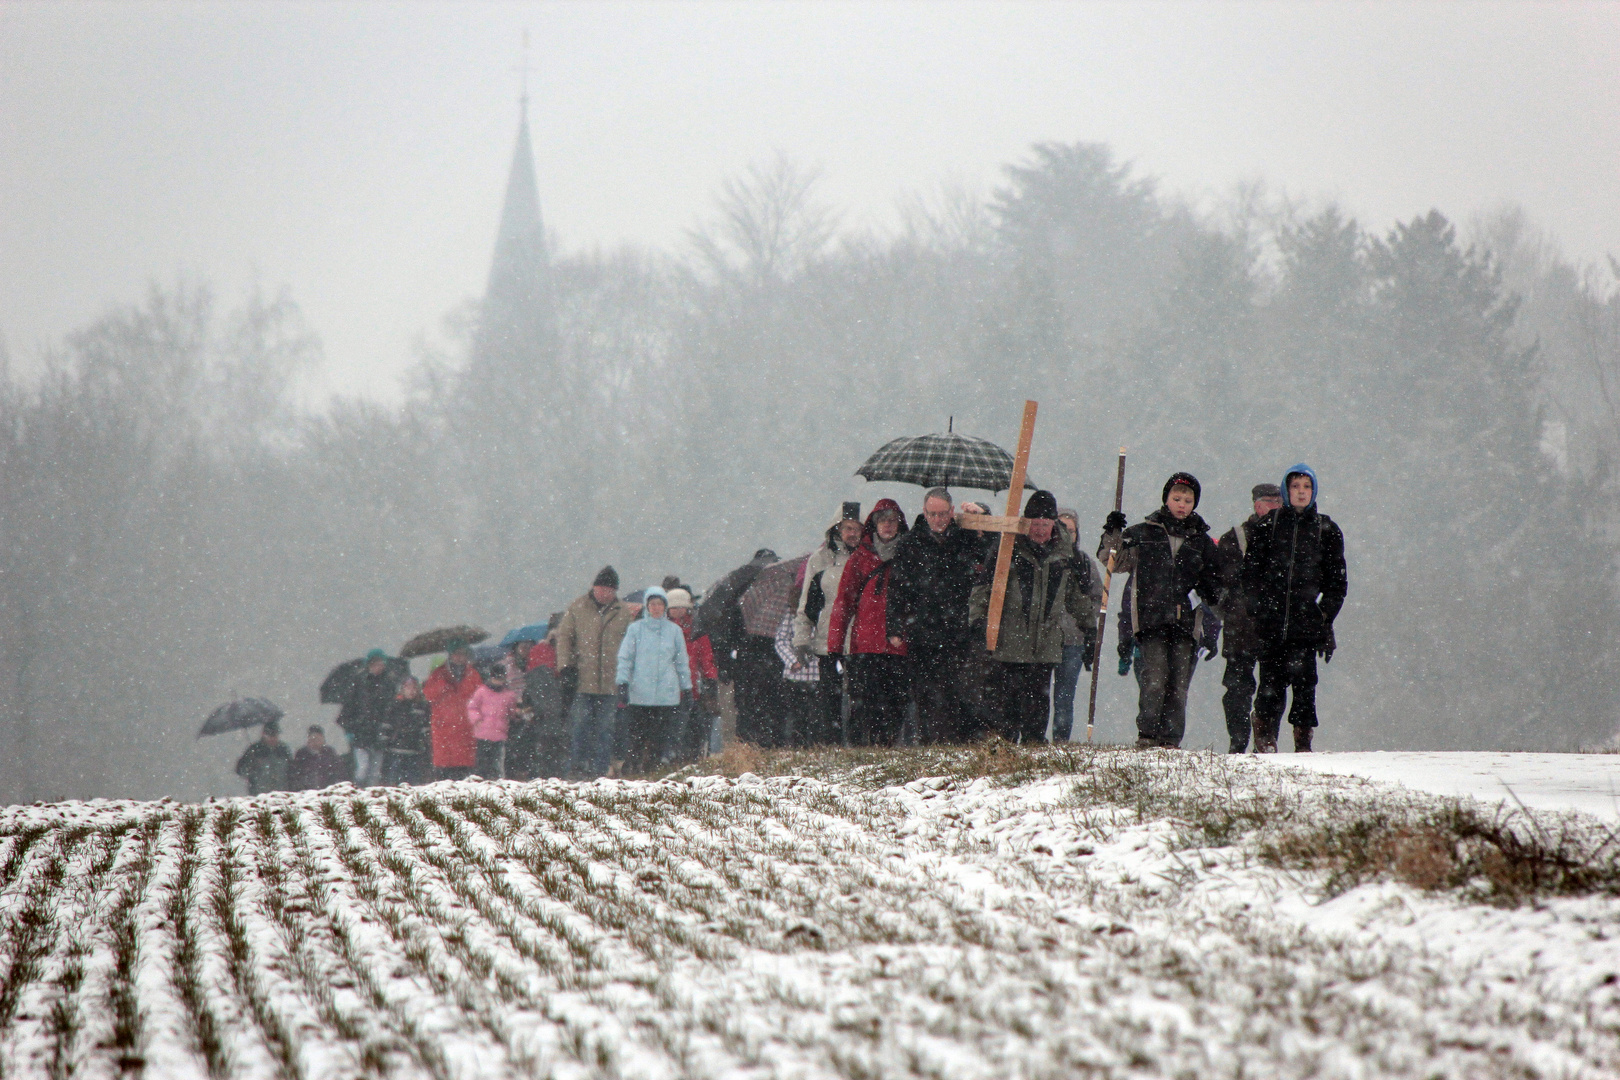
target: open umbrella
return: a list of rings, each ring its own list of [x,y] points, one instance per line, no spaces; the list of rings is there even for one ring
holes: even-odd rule
[[[794,585],[800,569],[810,557],[806,555],[772,564],[759,571],[752,584],[743,594],[740,601],[745,630],[750,634],[774,637],[786,612],[795,605],[798,598]]]
[[[502,648],[508,648],[520,641],[539,642],[544,640],[549,630],[549,624],[545,620],[511,630],[503,637],[499,643]]]
[[[368,666],[368,661],[364,656],[341,663],[332,669],[321,683],[319,690],[319,699],[322,704],[342,704],[347,701],[354,687]],[[385,661],[385,670],[397,685],[410,673],[408,662],[401,657],[388,657]]]
[[[415,636],[402,646],[399,656],[408,658],[429,655],[446,651],[451,643],[458,641],[469,646],[483,641],[491,635],[483,629],[467,625],[459,625],[426,631]]]
[[[947,432],[891,440],[874,453],[855,473],[870,481],[887,481],[914,484],[924,487],[955,486],[1001,491],[1009,488],[1013,466],[1012,456],[1000,447],[984,439]],[[1024,487],[1038,489],[1039,485],[1026,476]]]
[[[214,710],[208,717],[198,734],[197,738],[258,726],[271,721],[278,721],[285,715],[282,710],[266,699],[250,697],[235,700]]]

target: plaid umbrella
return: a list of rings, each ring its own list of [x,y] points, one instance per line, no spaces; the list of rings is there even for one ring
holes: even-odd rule
[[[807,561],[809,554],[792,559],[775,563],[760,570],[753,583],[740,599],[745,629],[750,634],[774,638],[784,616],[796,603],[798,598],[794,585],[800,569]]]
[[[1009,486],[1013,465],[1012,456],[998,446],[985,440],[953,433],[895,438],[875,452],[855,473],[870,481],[891,481],[929,487],[952,485],[994,491],[1004,490]],[[1039,485],[1026,476],[1024,488],[1039,489]]]

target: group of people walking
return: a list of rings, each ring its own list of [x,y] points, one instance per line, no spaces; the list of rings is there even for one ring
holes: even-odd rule
[[[714,584],[700,604],[677,577],[622,599],[616,570],[604,566],[586,592],[547,622],[543,641],[515,640],[498,662],[475,665],[467,642],[451,642],[445,660],[420,686],[374,649],[338,716],[352,746],[355,783],[420,783],[434,778],[638,775],[707,753],[724,695],[735,710],[736,738],[762,746],[958,744],[993,732],[1012,742],[1069,741],[1080,675],[1096,662],[1105,566],[1124,579],[1118,672],[1138,679],[1137,747],[1178,747],[1184,739],[1188,688],[1199,657],[1225,656],[1223,703],[1231,752],[1275,752],[1286,706],[1297,752],[1312,748],[1318,661],[1334,655],[1333,625],[1348,589],[1342,532],[1316,505],[1321,488],[1315,471],[1303,463],[1286,471],[1283,482],[1252,488],[1253,514],[1216,541],[1197,510],[1203,492],[1197,478],[1180,471],[1164,482],[1161,506],[1134,525],[1117,510],[1105,520],[1095,562],[1078,545],[1080,517],[1043,490],[1030,496],[1012,549],[994,650],[985,647],[999,534],[963,525],[987,506],[956,502],[945,487],[929,490],[910,524],[894,499],[880,499],[863,520],[858,503],[844,502],[816,550],[799,564],[789,603],[773,635],[750,632],[741,601],[763,569],[781,561],[767,548]],[[323,762],[296,767],[273,733],[249,749],[238,773],[328,783],[336,756],[312,727],[307,757]]]

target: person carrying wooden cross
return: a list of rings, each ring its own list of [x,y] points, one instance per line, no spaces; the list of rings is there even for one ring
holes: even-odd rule
[[[1051,491],[1035,491],[1026,504],[1022,515],[1028,531],[1015,537],[1005,591],[987,696],[990,715],[998,733],[1010,741],[1026,744],[1045,740],[1049,718],[1051,674],[1062,658],[1064,634],[1062,615],[1066,611],[1078,626],[1095,625],[1098,605],[1089,592],[1087,576],[1075,562],[1073,546],[1058,529],[1056,500]],[[982,628],[989,615],[993,585],[991,578],[983,576],[970,597],[970,620]]]

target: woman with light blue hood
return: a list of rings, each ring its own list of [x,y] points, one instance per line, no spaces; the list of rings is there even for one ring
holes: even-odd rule
[[[656,586],[646,589],[644,617],[630,624],[618,652],[616,683],[624,716],[622,726],[623,772],[628,775],[642,775],[654,768],[679,705],[692,684],[684,631],[667,617],[668,596],[663,588]]]

